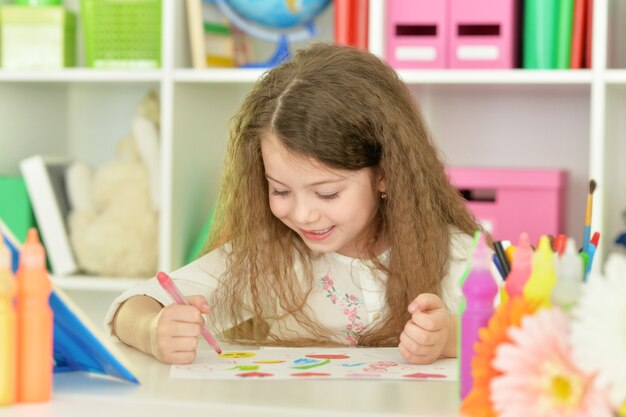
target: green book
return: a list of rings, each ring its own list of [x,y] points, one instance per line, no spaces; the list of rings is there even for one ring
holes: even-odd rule
[[[16,238],[21,242],[24,242],[29,228],[34,227],[36,224],[29,196],[22,176],[0,176],[0,217],[14,233]]]
[[[210,212],[206,220],[200,233],[197,237],[192,246],[191,250],[189,251],[185,261],[185,264],[191,263],[199,257],[201,256],[210,232],[213,223],[214,213],[214,207]]]
[[[574,0],[560,0],[559,3],[557,32],[556,37],[556,51],[557,55],[556,64],[556,68],[561,69],[569,69],[570,65],[572,42]]]
[[[527,69],[552,69],[556,68],[556,37],[557,33],[559,4],[562,0],[524,0],[524,7],[523,40],[523,67]]]

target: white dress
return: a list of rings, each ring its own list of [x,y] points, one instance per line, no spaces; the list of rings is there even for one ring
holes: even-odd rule
[[[316,258],[312,263],[314,286],[307,300],[307,304],[315,320],[332,332],[334,341],[349,345],[355,345],[360,332],[382,316],[385,305],[384,293],[386,276],[382,273],[372,273],[372,261],[352,258],[335,253],[328,253]],[[218,248],[195,261],[175,271],[170,275],[183,295],[201,294],[209,299],[225,269],[225,248]],[[459,280],[467,265],[467,258],[473,241],[472,237],[460,232],[452,232],[448,273],[443,282],[442,297],[449,314],[456,314],[462,294],[458,286]],[[147,281],[127,290],[114,300],[105,318],[105,323],[110,333],[113,318],[121,303],[135,295],[148,295],[164,305],[172,303],[171,297],[161,288],[156,278]],[[272,333],[284,339],[303,337],[312,337],[309,333],[289,315],[270,323]],[[386,263],[389,251],[380,256],[381,263]],[[296,271],[301,269],[296,264]]]

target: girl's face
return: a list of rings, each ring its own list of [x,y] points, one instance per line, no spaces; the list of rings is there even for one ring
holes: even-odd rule
[[[376,178],[373,169],[367,168],[355,171],[332,169],[311,158],[306,158],[292,153],[284,147],[278,138],[270,134],[262,142],[262,154],[269,191],[269,203],[272,213],[286,225],[300,235],[308,247],[314,251],[323,253],[336,252],[346,256],[360,258],[365,256],[359,249],[358,243],[366,234],[378,209],[379,194],[384,190],[384,181]],[[383,248],[374,248],[378,251]]]

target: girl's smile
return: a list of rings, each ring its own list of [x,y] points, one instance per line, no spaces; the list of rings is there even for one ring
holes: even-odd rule
[[[300,229],[302,236],[309,240],[318,241],[322,241],[329,237],[335,229],[335,225],[325,229],[317,230],[308,230]]]

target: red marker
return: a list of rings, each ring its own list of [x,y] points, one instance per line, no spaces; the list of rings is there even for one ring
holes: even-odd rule
[[[159,283],[166,292],[171,295],[175,302],[180,305],[190,305],[187,301],[182,295],[171,279],[167,274],[163,272],[159,272],[157,275],[157,279]],[[217,342],[205,326],[202,326],[201,334],[207,342],[215,351],[218,355],[222,353],[222,351]]]

